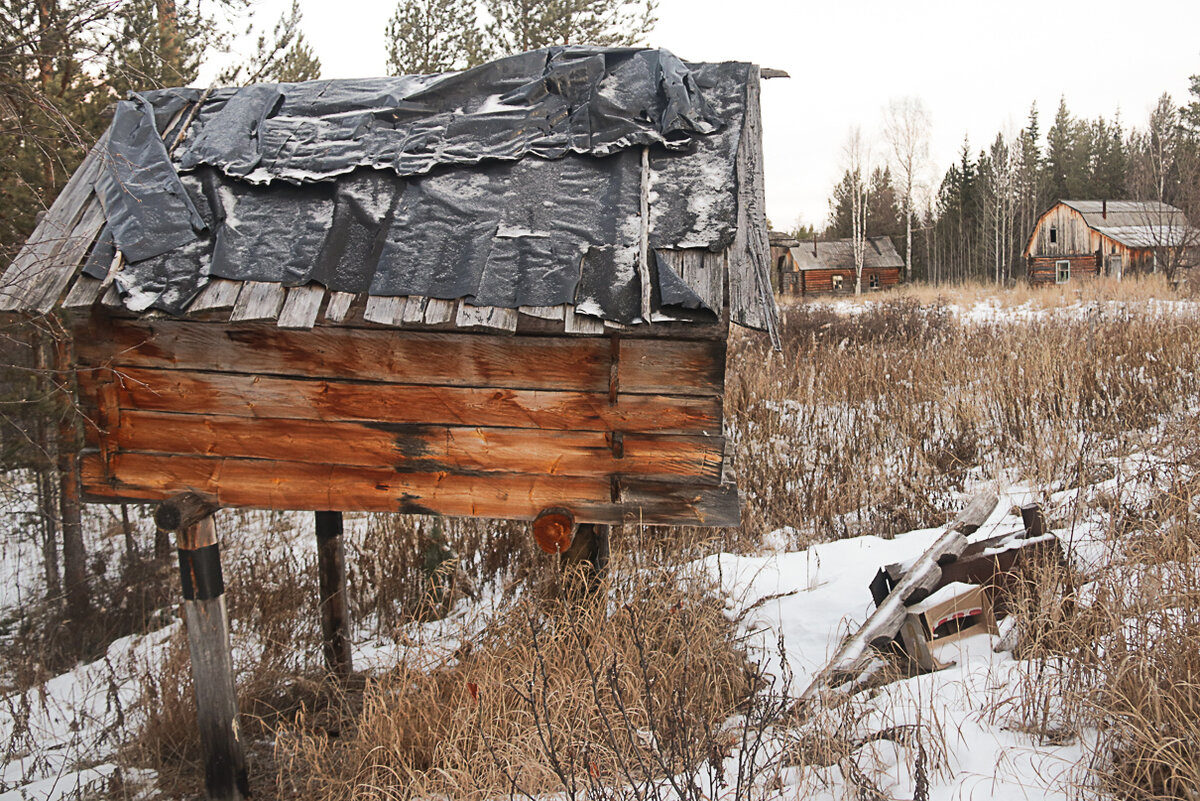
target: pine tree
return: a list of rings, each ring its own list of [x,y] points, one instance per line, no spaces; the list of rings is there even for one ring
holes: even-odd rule
[[[656,25],[657,0],[549,0],[545,2],[530,0],[486,0],[486,8],[493,21],[486,29],[487,51],[494,57],[555,45],[581,45],[618,46],[639,44]]]
[[[473,0],[401,0],[390,19],[386,30],[387,54],[387,67],[390,74],[428,74],[460,69],[477,65],[484,60],[483,35],[480,29]]]
[[[218,76],[217,82],[221,84],[249,84],[261,82],[295,82],[318,79],[322,70],[320,62],[306,41],[300,27],[302,16],[298,0],[293,0],[290,11],[281,16],[269,37],[265,33],[258,36],[255,54],[245,62],[231,67]]]

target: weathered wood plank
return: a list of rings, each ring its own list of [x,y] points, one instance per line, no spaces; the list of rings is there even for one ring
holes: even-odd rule
[[[123,367],[118,375],[120,404],[127,408],[165,412],[334,421],[383,421],[398,423],[602,431],[720,434],[722,413],[720,397],[678,397],[618,394],[616,405],[610,403],[608,393],[382,384]],[[96,397],[105,376],[92,372],[82,372],[79,377],[84,396]]]
[[[525,389],[559,389],[606,392],[609,386],[609,341],[605,338],[535,337],[318,327],[310,331],[292,331],[269,325],[228,327],[167,320],[103,320],[93,316],[79,331],[79,355],[84,364],[174,368],[324,378],[354,378],[399,383]],[[725,342],[623,339],[620,384],[622,393],[647,394],[710,395],[721,394],[725,356]]]
[[[105,288],[103,280],[84,275],[79,275],[63,303],[63,308],[69,310],[89,309],[100,297],[101,291]]]
[[[0,311],[30,311],[46,296],[49,284],[57,281],[59,272],[71,273],[76,265],[60,266],[56,257],[85,212],[85,202],[92,191],[106,155],[108,136],[107,131],[88,154],[54,201],[23,247],[0,278]]]
[[[465,328],[478,327],[515,332],[517,327],[518,315],[516,310],[489,306],[473,306],[464,302],[459,304],[455,322],[457,326]]]
[[[363,320],[381,325],[391,326],[401,321],[401,316],[407,302],[407,297],[387,296],[369,296],[366,300],[363,316]]]
[[[332,323],[340,323],[345,320],[349,312],[355,297],[354,293],[340,292],[332,292],[327,306],[325,316],[325,320]]]
[[[262,461],[124,453],[114,456],[112,477],[106,475],[98,453],[86,452],[82,460],[84,488],[88,499],[97,502],[124,500],[161,500],[185,488],[215,495],[223,507],[271,508],[316,511],[372,511],[532,520],[542,509],[556,505],[573,509],[579,522],[606,523],[641,522],[647,524],[736,525],[736,491],[726,486],[698,488],[655,482],[622,483],[623,502],[613,504],[608,477],[584,478],[557,476],[448,476],[444,474],[402,474],[393,470],[274,462],[266,470]]]
[[[560,321],[564,320],[565,306],[561,305],[556,306],[522,306],[518,307],[518,312],[528,316],[547,320]]]
[[[278,326],[284,328],[311,329],[315,324],[325,292],[324,287],[318,284],[310,284],[306,286],[295,287],[288,289],[286,299],[277,321]]]
[[[689,394],[723,394],[726,346],[723,341],[708,342],[702,347],[696,347],[701,343],[675,340],[646,340],[621,337],[619,383],[622,392],[675,394],[682,387],[690,387]]]
[[[455,319],[455,311],[459,303],[458,301],[430,298],[424,308],[424,322],[431,325],[443,324],[448,323]]]
[[[244,282],[226,279],[212,278],[203,288],[187,309],[188,313],[196,313],[204,311],[227,310],[233,310],[241,291]]]
[[[712,484],[719,482],[723,441],[721,437],[651,434],[623,434],[623,457],[615,456],[610,433],[599,431],[548,431],[537,429],[492,428],[376,423],[357,423],[160,413],[122,409],[115,435],[118,451],[229,457],[367,467],[391,467],[404,472],[443,472],[453,475],[520,473],[536,475],[594,476],[603,475],[646,476],[666,480],[672,477]],[[99,445],[94,428],[89,427],[88,439]]]
[[[86,252],[98,235],[104,224],[104,213],[98,198],[92,196],[86,203],[83,213],[65,241],[60,246],[53,260],[53,268],[47,271],[42,281],[43,296],[32,305],[37,313],[46,314],[52,311],[57,304],[67,286],[76,274]]]
[[[284,300],[285,291],[283,285],[273,282],[249,281],[244,283],[230,318],[230,322],[268,320],[276,320]]]
[[[587,315],[577,314],[573,305],[566,305],[564,309],[564,332],[571,334],[598,335],[604,333],[604,327],[603,320]]]

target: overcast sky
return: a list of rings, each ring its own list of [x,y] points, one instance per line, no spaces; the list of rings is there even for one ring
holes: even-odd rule
[[[1043,137],[1064,94],[1071,112],[1079,116],[1111,115],[1119,109],[1126,126],[1141,125],[1163,91],[1183,103],[1188,97],[1188,76],[1200,72],[1200,0],[1040,0],[838,0],[802,3],[795,0],[661,0],[658,24],[648,43],[693,61],[739,60],[788,71],[792,78],[764,83],[763,104],[768,215],[777,228],[790,228],[798,221],[821,226],[828,216],[828,196],[843,171],[842,146],[850,129],[857,124],[874,143],[873,162],[882,163],[888,150],[879,135],[883,110],[891,99],[909,95],[921,98],[933,115],[931,183],[955,160],[966,135],[974,153],[987,146],[999,131],[1017,132],[1025,123],[1031,102],[1038,103]],[[384,75],[384,27],[396,3],[386,0],[301,0],[305,34],[322,62],[324,78]],[[258,0],[258,17],[268,25],[291,0]]]

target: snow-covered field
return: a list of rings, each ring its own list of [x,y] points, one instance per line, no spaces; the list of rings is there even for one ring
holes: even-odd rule
[[[999,637],[985,634],[963,640],[937,654],[950,668],[893,682],[786,730],[773,731],[767,752],[777,762],[760,788],[763,797],[833,799],[857,797],[852,773],[861,769],[890,798],[914,798],[919,772],[928,772],[928,799],[1048,799],[1073,797],[1085,782],[1085,732],[1067,742],[1049,743],[1023,729],[1015,715],[1029,667],[998,647]],[[118,774],[127,797],[154,798],[153,773],[119,768],[121,746],[138,727],[138,676],[155,671],[178,622],[147,634],[116,640],[103,658],[77,667],[25,692],[0,697],[0,800],[87,798],[102,793]],[[881,565],[915,559],[938,537],[939,529],[911,531],[891,539],[860,536],[791,551],[788,530],[771,532],[756,555],[713,554],[700,563],[727,595],[727,611],[769,676],[789,677],[793,693],[805,689],[847,632],[861,624],[874,607],[867,586]],[[29,497],[11,492],[0,523],[0,636],[9,637],[24,602],[43,593],[38,547],[29,533]],[[1053,520],[1072,522],[1055,530],[1073,565],[1088,572],[1108,553],[1097,541],[1098,521],[1068,512],[1082,496],[1104,492],[1133,496],[1145,489],[1129,476],[1145,474],[1145,462],[1167,457],[1157,454],[1129,457],[1114,466],[1113,479],[1035,499],[1049,505]],[[966,321],[1019,321],[1047,314],[1120,314],[1121,307],[1074,307],[1048,311],[983,302],[951,310]],[[971,539],[981,539],[1021,528],[1012,508],[1033,499],[1030,489],[1014,482],[969,488],[997,491],[1001,500],[987,522]],[[816,729],[850,743],[845,758],[823,768],[788,758],[794,743]],[[447,620],[423,624],[412,636],[427,642],[445,638],[447,650],[457,647],[465,619],[486,619],[488,602],[462,602]],[[361,631],[355,646],[356,665],[384,667],[396,658],[394,644]],[[120,543],[104,536],[112,521],[110,513],[94,511],[88,534],[91,547],[116,553]],[[1157,314],[1196,313],[1195,303],[1164,301],[1149,304]],[[261,536],[278,536],[280,519],[249,516],[240,527],[247,536],[246,521],[261,521]],[[283,537],[280,547],[312,548],[311,537],[297,537],[293,546]],[[902,729],[919,733],[914,737],[878,737],[877,733]],[[863,304],[843,303],[841,313],[856,313]],[[18,476],[9,479],[18,490],[25,486]]]

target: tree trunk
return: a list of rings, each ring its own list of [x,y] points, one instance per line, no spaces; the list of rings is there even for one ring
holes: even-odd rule
[[[48,373],[50,368],[44,335],[36,330],[31,337],[35,360],[34,396],[38,407],[34,411],[34,439],[37,452],[37,487],[42,539],[42,551],[47,597],[57,597],[62,591],[58,557],[58,514],[55,487],[56,448],[47,423],[50,413],[44,402],[53,395]]]
[[[90,613],[90,601],[87,580],[86,553],[82,537],[80,481],[78,467],[79,434],[76,419],[72,344],[66,332],[60,332],[55,347],[55,370],[58,377],[57,406],[59,420],[58,465],[59,474],[64,588],[71,617],[79,621]]]

